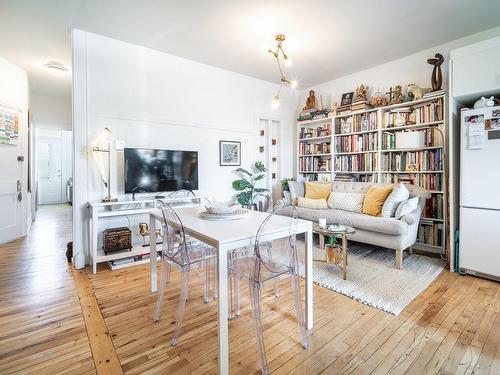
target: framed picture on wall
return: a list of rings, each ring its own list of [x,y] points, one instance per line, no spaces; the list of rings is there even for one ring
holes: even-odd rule
[[[237,141],[230,141],[221,140],[219,143],[219,148],[220,166],[241,166],[241,142]]]

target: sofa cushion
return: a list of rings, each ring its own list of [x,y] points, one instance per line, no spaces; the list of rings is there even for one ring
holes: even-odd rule
[[[380,217],[376,217],[360,213],[351,212],[335,209],[330,209],[320,210],[297,207],[297,212],[300,218],[303,219],[317,222],[319,218],[325,218],[328,224],[342,224],[351,226],[357,229],[362,229],[368,231],[376,232],[391,235],[403,235],[408,233],[408,224],[404,221],[393,218]]]
[[[410,194],[407,188],[402,183],[394,184],[394,188],[385,201],[382,207],[381,216],[386,217],[394,217],[397,209],[400,203],[408,199]]]
[[[410,213],[416,209],[419,203],[419,199],[418,197],[414,197],[409,199],[408,199],[400,203],[395,213],[395,217],[398,219]]]
[[[354,212],[362,213],[363,203],[365,194],[359,193],[332,192],[331,193],[328,199],[328,207],[331,208]]]
[[[314,199],[324,199],[326,200],[330,194],[331,190],[331,183],[329,182],[324,183],[318,182],[305,182],[305,198]]]
[[[327,203],[325,199],[314,199],[301,197],[297,197],[297,206],[299,207],[313,209],[326,209],[328,208]]]
[[[296,181],[289,181],[288,183],[292,204],[295,205],[297,204],[297,198],[300,197],[304,197],[305,193],[304,186],[304,182]]]
[[[373,216],[380,216],[383,205],[385,201],[392,191],[393,189],[393,184],[381,187],[377,186],[372,186],[367,192],[364,199],[363,206],[363,213]]]

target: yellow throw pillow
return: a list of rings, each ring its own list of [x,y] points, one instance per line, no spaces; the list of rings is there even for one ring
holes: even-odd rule
[[[363,213],[373,216],[381,216],[381,211],[384,203],[387,198],[393,190],[393,185],[386,186],[382,186],[378,187],[376,186],[371,186],[367,192],[364,199],[363,204]]]
[[[312,199],[308,198],[298,197],[297,200],[297,205],[298,207],[314,209],[326,209],[328,208],[326,199]]]
[[[316,199],[322,199],[326,200],[329,196],[331,192],[331,188],[332,188],[331,182],[324,183],[312,182],[305,182],[305,198]]]

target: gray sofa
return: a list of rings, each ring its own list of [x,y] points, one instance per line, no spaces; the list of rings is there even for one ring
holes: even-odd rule
[[[417,186],[411,185],[405,185],[408,189],[411,197],[419,196],[418,208],[399,219],[392,217],[377,217],[359,213],[335,209],[313,209],[296,207],[300,218],[317,222],[319,218],[326,218],[328,224],[341,224],[353,226],[357,231],[348,238],[354,241],[371,244],[395,250],[396,256],[395,262],[397,268],[401,270],[403,250],[408,249],[411,253],[411,246],[415,244],[418,231],[420,217],[425,204],[425,200],[432,196],[429,192]],[[390,184],[363,182],[341,182],[333,181],[332,186],[332,192],[343,192],[366,193],[370,186],[374,185],[381,186]],[[304,182],[289,182],[291,204],[296,206],[297,197],[304,197]],[[287,202],[279,200],[276,205],[283,205]]]

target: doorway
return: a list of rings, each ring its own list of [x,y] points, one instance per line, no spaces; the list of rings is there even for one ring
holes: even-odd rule
[[[56,204],[71,202],[71,189],[67,187],[71,185],[72,167],[72,132],[64,130],[37,128],[36,147],[37,162],[36,162],[38,186],[37,193],[37,205]]]

